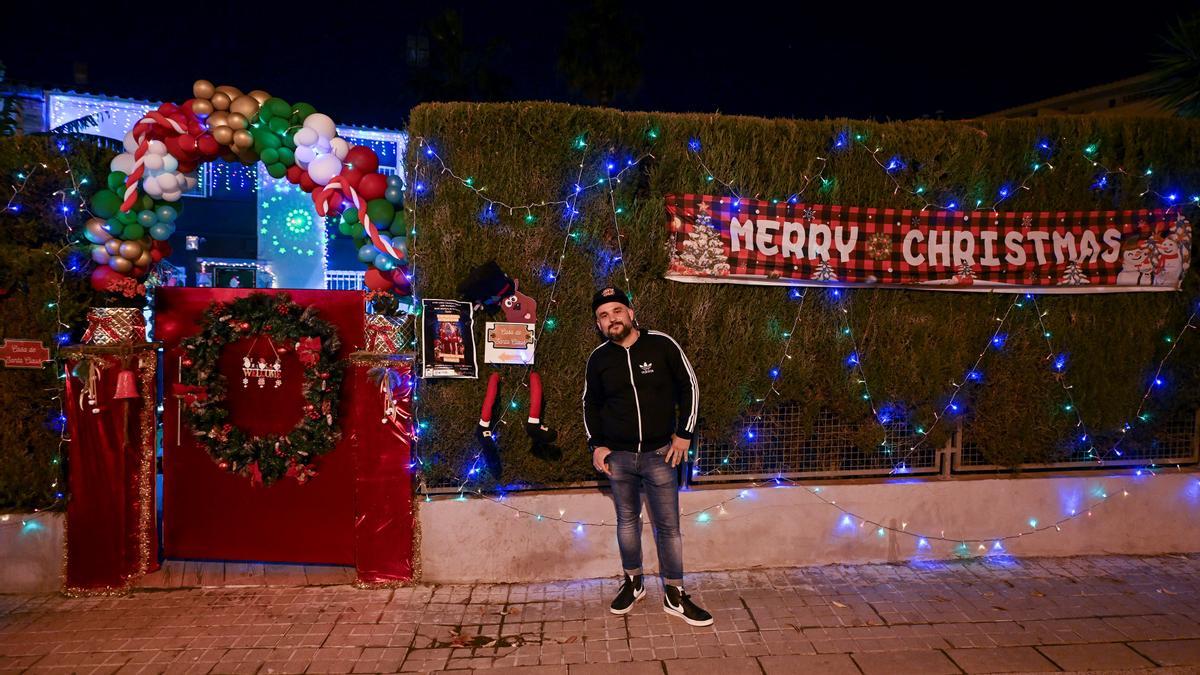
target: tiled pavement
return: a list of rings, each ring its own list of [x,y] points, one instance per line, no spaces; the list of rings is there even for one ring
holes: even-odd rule
[[[348,586],[278,586],[302,575],[235,572],[231,578],[258,586],[140,591],[128,597],[71,599],[56,595],[0,596],[0,671],[45,672],[297,673],[427,671],[481,669],[536,675],[743,673],[958,673],[1117,670],[1168,667],[1177,672],[1200,672],[1200,555],[974,561],[753,570],[690,575],[689,591],[716,616],[715,626],[695,629],[661,612],[658,586],[624,618],[607,614],[606,604],[616,589],[615,579],[536,584],[415,587],[367,591]]]

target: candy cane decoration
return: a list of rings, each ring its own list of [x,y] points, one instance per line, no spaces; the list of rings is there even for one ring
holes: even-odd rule
[[[332,196],[339,193],[349,198],[353,205],[359,212],[359,218],[374,246],[397,260],[401,260],[404,256],[399,252],[387,241],[382,239],[377,228],[371,220],[363,203],[356,190],[348,184],[343,185],[342,176],[337,176],[319,190],[314,193],[314,201],[318,215],[326,216]]]
[[[135,161],[134,168],[126,178],[124,196],[121,211],[126,212],[132,209],[138,198],[138,185],[145,172],[144,163],[144,157],[148,150],[149,144],[148,136],[157,129],[169,127],[178,135],[186,134],[186,128],[182,127],[178,122],[157,111],[151,111],[134,126],[134,136],[137,142],[137,148],[134,154]]]

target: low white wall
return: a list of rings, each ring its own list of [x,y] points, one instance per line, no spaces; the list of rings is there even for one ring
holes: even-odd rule
[[[31,593],[59,591],[62,585],[65,515],[59,512],[35,514],[6,514],[0,517],[0,593]]]
[[[1040,527],[1068,517],[1072,509],[1081,515],[1055,528],[1005,541],[1001,552],[1018,556],[1063,556],[1089,554],[1151,554],[1200,551],[1200,474],[1188,472],[1137,476],[1124,471],[1121,475],[1047,476],[820,485],[819,496],[800,486],[750,488],[747,495],[707,512],[707,522],[694,514],[682,520],[685,571],[954,558],[957,543],[928,540],[927,548],[915,537],[860,524],[862,519],[924,535],[970,538],[994,537],[1030,530],[1030,519],[1036,519]],[[443,583],[520,582],[616,576],[620,569],[611,497],[592,490],[509,495],[502,504],[479,498],[436,500],[420,504],[423,580]],[[681,512],[690,513],[742,494],[739,489],[695,489],[681,493]],[[649,572],[658,568],[650,526],[643,529],[644,568]],[[588,522],[605,521],[609,526],[586,526],[578,533],[574,525],[524,515],[506,506],[538,514]],[[836,507],[822,502],[820,497],[836,501]],[[847,517],[840,506],[861,518]],[[972,544],[971,555],[983,554]]]

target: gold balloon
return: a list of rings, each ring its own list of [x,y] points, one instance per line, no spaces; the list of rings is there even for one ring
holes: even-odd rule
[[[228,126],[228,121],[229,113],[224,111],[218,111],[211,113],[207,120],[207,123],[210,129],[222,126]]]
[[[248,95],[256,99],[260,106],[270,99],[271,95],[267,92],[262,90],[252,90]]]
[[[234,132],[233,137],[233,142],[236,147],[240,149],[247,149],[253,147],[254,139],[250,132],[243,129],[241,129]]]
[[[253,165],[257,163],[259,159],[259,155],[251,148],[237,149],[237,157],[238,161],[246,165]]]
[[[107,264],[115,271],[124,274],[131,272],[134,266],[131,261],[123,257],[111,257]]]
[[[85,226],[88,233],[92,234],[94,239],[104,242],[112,239],[112,235],[105,228],[105,221],[98,218],[93,218],[88,220]]]
[[[248,95],[243,95],[233,100],[230,107],[231,112],[242,115],[247,118],[253,117],[259,110],[260,104],[256,99]]]
[[[193,94],[195,98],[202,99],[211,99],[215,91],[214,85],[209,81],[201,79],[194,82],[193,87]]]
[[[118,253],[121,257],[131,261],[138,259],[143,252],[143,246],[137,241],[128,240],[120,244]]]
[[[210,100],[206,100],[198,99],[193,101],[192,106],[193,112],[197,115],[202,116],[211,114],[215,110]]]
[[[235,87],[230,85],[222,85],[217,87],[216,86],[216,91],[227,95],[231,101],[243,95],[241,91]]]
[[[211,134],[216,141],[221,145],[229,145],[233,141],[234,130],[228,126],[218,126],[220,127],[211,128]]]
[[[246,116],[235,112],[231,112],[228,117],[228,126],[236,130],[244,129],[249,125]]]
[[[104,244],[104,247],[107,253],[111,256],[118,256],[122,241],[116,238],[107,240]]]
[[[94,262],[101,265],[107,265],[111,257],[103,245],[94,245],[91,250],[91,257]]]
[[[212,95],[211,101],[215,109],[220,111],[224,111],[228,109],[232,100],[226,93],[219,91]]]
[[[148,267],[153,261],[152,257],[149,251],[144,249],[142,253],[134,262],[134,266],[143,268]]]

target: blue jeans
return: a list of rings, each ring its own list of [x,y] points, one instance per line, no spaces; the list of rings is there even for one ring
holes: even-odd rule
[[[614,450],[606,458],[611,472],[610,483],[616,511],[618,543],[624,571],[631,576],[641,574],[642,558],[641,541],[642,525],[641,514],[643,493],[648,501],[658,555],[660,575],[665,583],[682,586],[683,572],[677,468],[669,465],[664,457],[669,445],[653,453],[648,452],[638,453]]]

